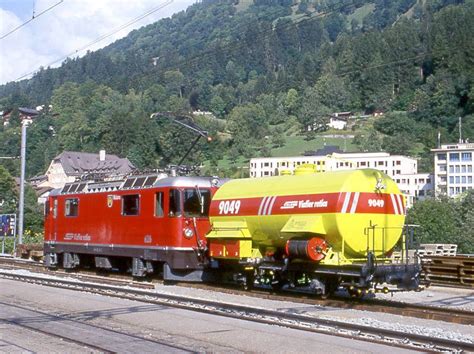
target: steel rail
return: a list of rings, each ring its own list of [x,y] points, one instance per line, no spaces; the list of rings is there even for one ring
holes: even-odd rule
[[[371,299],[354,299],[341,296],[337,296],[327,299],[318,298],[304,293],[283,291],[276,293],[262,289],[242,290],[234,286],[229,286],[214,284],[177,283],[176,285],[205,290],[219,291],[235,295],[242,295],[278,301],[294,301],[305,304],[347,309],[384,313],[431,320],[467,325],[474,325],[474,311],[465,310],[427,305],[407,303],[399,301]],[[108,285],[127,286],[144,289],[154,289],[155,283],[150,282],[140,282],[131,280],[128,276],[108,275],[104,277],[96,275],[80,273],[74,273],[62,270],[56,271],[45,270],[43,266],[37,263],[25,261],[18,262],[10,260],[7,264],[19,269],[28,269],[35,272],[63,277],[73,277],[80,280],[93,282],[98,281]],[[0,263],[5,263],[4,259]]]
[[[300,330],[343,337],[376,343],[393,345],[401,347],[429,351],[474,351],[474,343],[460,341],[380,328],[376,328],[364,325],[329,319],[324,319],[305,315],[241,305],[227,303],[170,294],[161,294],[154,292],[130,288],[125,289],[120,287],[107,285],[81,282],[64,279],[54,279],[28,275],[22,275],[0,272],[0,277],[71,290],[85,291],[114,297],[140,301],[211,314],[262,323],[282,326]]]
[[[192,352],[181,346],[173,345],[149,338],[134,334],[126,333],[119,330],[106,327],[73,318],[74,316],[53,314],[42,311],[30,309],[31,308],[15,304],[5,303],[0,301],[0,304],[33,312],[52,319],[63,320],[85,325],[92,328],[106,331],[110,333],[125,336],[134,340],[144,341],[150,343],[168,347],[174,349],[178,349],[184,352]],[[6,319],[0,319],[0,322],[4,322],[9,323],[26,328],[30,330],[34,331],[54,337],[60,338],[70,342],[85,346],[89,348],[98,350],[102,353],[116,353],[109,349],[84,341],[72,338],[68,336],[39,329],[38,328],[19,321]]]

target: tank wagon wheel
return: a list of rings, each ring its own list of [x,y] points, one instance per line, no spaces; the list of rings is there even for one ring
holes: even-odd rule
[[[253,270],[251,271],[249,271],[245,272],[245,280],[241,283],[242,287],[245,291],[249,291],[253,289],[254,284],[255,280],[255,275]]]
[[[331,279],[331,277],[327,279],[326,279],[324,283],[325,283],[325,292],[320,295],[322,299],[328,299],[328,298],[333,296],[336,291],[338,290],[341,280],[337,278],[333,277]]]
[[[356,299],[360,299],[365,295],[366,291],[363,289],[352,287],[351,288],[347,288],[348,294],[349,294],[351,298]]]

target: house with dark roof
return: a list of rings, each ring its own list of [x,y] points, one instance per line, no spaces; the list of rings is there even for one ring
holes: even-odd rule
[[[62,188],[66,183],[75,181],[79,177],[90,174],[107,174],[105,175],[127,174],[133,171],[136,167],[126,158],[121,158],[115,155],[107,154],[102,149],[99,154],[79,152],[65,151],[54,158],[45,174],[47,178],[47,183],[41,183],[41,187],[48,186],[55,188]]]
[[[19,107],[18,110],[20,121],[23,123],[29,124],[33,122],[33,121],[40,113],[38,110],[25,107]],[[1,112],[1,114],[3,121],[4,126],[5,126],[9,125],[10,121],[11,114],[13,113],[13,109],[7,109]]]

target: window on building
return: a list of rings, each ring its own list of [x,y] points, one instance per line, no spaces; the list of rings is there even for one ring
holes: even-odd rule
[[[264,171],[263,174],[265,176],[269,176],[269,172],[268,171]]]
[[[396,163],[396,165],[401,165],[401,161],[399,160],[397,160]]]
[[[460,183],[460,176],[455,176],[455,183],[458,184]]]
[[[159,217],[163,217],[164,215],[164,194],[163,192],[159,192],[155,194],[155,216]]]
[[[210,196],[210,191],[206,189],[191,188],[184,190],[184,215],[187,217],[206,217],[209,213],[209,209],[211,197]]]
[[[459,194],[460,192],[460,187],[455,187],[456,194]]]
[[[446,182],[447,180],[446,176],[440,176],[440,181],[442,182]]]
[[[401,170],[396,170],[396,174],[401,174]]]
[[[449,181],[452,185],[454,182],[454,176],[450,176],[449,179]]]
[[[264,167],[268,167],[269,165],[268,161],[267,163],[266,161],[264,164]]]
[[[65,216],[73,217],[78,216],[78,208],[79,200],[76,198],[72,198],[74,199],[66,199],[65,202]]]
[[[367,166],[367,163],[365,161],[361,161],[363,162],[360,162],[360,166]]]
[[[122,196],[122,215],[126,216],[130,216],[139,215],[139,197],[138,193],[133,195],[128,195]]]
[[[461,182],[462,184],[466,184],[466,180],[467,182],[466,176],[462,176],[461,178]]]
[[[440,153],[437,155],[438,159],[438,160],[442,161],[446,161],[446,153]]]
[[[455,171],[456,173],[460,173],[460,166],[455,166]]]
[[[430,184],[431,182],[430,178],[429,177],[426,181],[427,184]]]
[[[384,161],[378,161],[378,166],[383,166],[384,165]]]
[[[467,182],[468,184],[472,184],[473,182],[473,177],[471,176],[467,176]]]
[[[454,195],[454,187],[450,187],[449,190],[449,195]]]
[[[444,164],[439,164],[441,165],[438,165],[440,173],[441,172],[446,172],[447,170],[447,166]]]
[[[424,196],[425,195],[425,191],[424,190],[420,190],[418,193],[419,196]]]
[[[465,153],[461,153],[461,157],[462,161],[472,161],[472,153],[470,152],[463,152]]]
[[[454,166],[450,165],[452,166],[449,166],[449,171],[450,173],[454,173]]]
[[[467,167],[467,171],[468,173],[472,173],[472,165],[468,165]]]
[[[459,161],[459,153],[450,153],[449,156],[449,160],[455,162]]]

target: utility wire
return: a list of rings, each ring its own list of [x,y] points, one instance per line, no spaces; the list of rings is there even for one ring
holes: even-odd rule
[[[178,61],[172,67],[181,68],[189,68],[194,69],[199,63],[206,62],[206,60],[214,55],[219,51],[226,53],[238,50],[247,45],[243,39],[241,43],[234,43],[239,40],[237,39],[204,51]],[[280,24],[257,32],[258,36],[254,39],[262,42],[266,39],[275,34],[275,30],[285,30],[294,27],[298,30],[299,26],[303,23],[323,18],[354,4],[354,2],[349,2],[333,8],[327,11],[318,13],[314,15],[302,18],[296,22],[290,21],[285,24]],[[418,59],[421,59],[430,54],[425,52],[418,55],[393,61],[367,66],[353,70],[336,73],[334,75],[340,77],[359,72],[360,73],[364,72],[370,69],[400,64],[410,63]],[[170,65],[165,65],[159,69],[163,70],[171,68]]]
[[[234,43],[239,40],[234,40],[204,51],[178,61],[174,63],[173,67],[180,68],[189,68],[193,69],[200,63],[205,62],[219,51],[226,53],[238,50],[247,45],[244,39],[241,43]],[[297,31],[302,24],[329,16],[336,12],[339,12],[345,8],[355,4],[353,2],[349,2],[320,13],[301,18],[297,22],[291,21],[285,24],[274,25],[269,28],[257,32],[258,36],[254,39],[260,41],[265,46],[263,42],[271,36],[275,34],[276,30],[283,31],[294,27]],[[353,70],[348,71],[336,72],[335,75],[340,77],[356,73],[361,73],[371,69],[399,64],[403,64],[412,62],[418,59],[424,58],[429,53],[421,53],[421,54],[411,57],[388,62],[384,62],[379,64],[367,66]],[[164,65],[161,70],[169,69],[171,65]]]
[[[103,40],[109,37],[130,26],[148,16],[158,11],[171,4],[175,0],[166,0],[165,2],[158,6],[149,10],[141,15],[133,19],[128,22],[121,25],[110,32],[99,37],[87,44],[60,58],[46,65],[48,67],[61,62],[71,56],[77,54],[82,51]],[[39,68],[27,73],[26,73],[14,80],[17,81],[27,77],[37,72]]]
[[[59,2],[55,4],[36,15],[35,14],[33,9],[33,15],[31,19],[27,21],[15,28],[5,34],[0,37],[0,41],[18,30],[26,25],[39,17],[45,13],[51,10],[57,6],[64,2],[64,0],[60,0]]]
[[[428,53],[421,53],[421,54],[408,58],[406,58],[394,61],[386,62],[380,64],[369,66],[364,67],[359,69],[339,73],[335,73],[335,77],[336,76],[340,77],[359,72],[363,72],[369,69],[373,69],[392,65],[401,64],[414,61],[417,59],[420,59],[428,55]]]
[[[118,32],[124,28],[138,21],[172,3],[174,0],[167,0],[166,2],[156,8],[154,8],[109,33],[100,37],[88,44],[44,66],[48,67],[58,63],[77,53]],[[177,67],[184,63],[193,66],[193,62],[198,61],[202,61],[207,56],[214,55],[217,49],[222,50],[228,48],[234,50],[246,44],[242,43],[236,46],[235,40],[231,41],[221,46],[200,52],[190,57],[184,58],[174,65],[172,67]],[[305,21],[314,20],[331,14],[353,4],[353,1],[332,9],[326,12],[322,12],[312,16],[299,20],[298,25]],[[15,81],[21,80],[37,72],[39,68],[24,74],[14,80]],[[280,26],[279,29],[283,29],[295,24],[292,22]],[[271,28],[265,31],[261,31],[261,33],[266,32],[273,35],[274,31],[273,25]],[[241,26],[247,28],[247,23]],[[166,66],[159,69],[165,69],[168,67]]]

